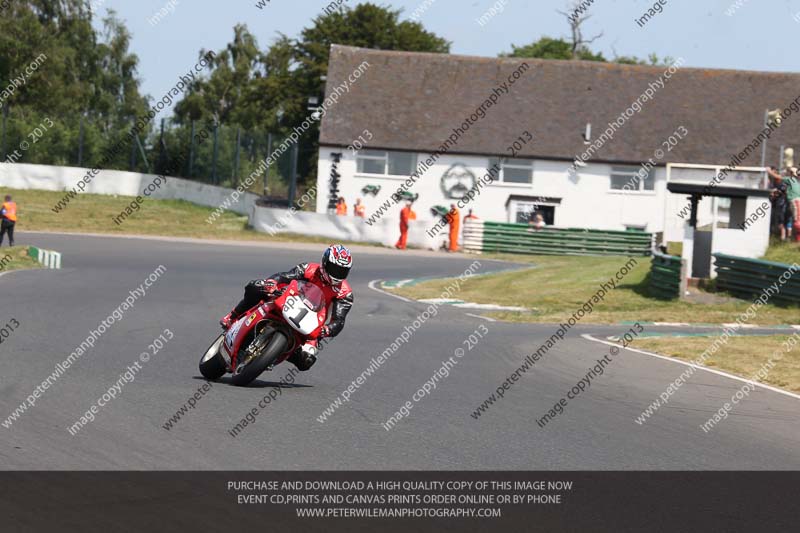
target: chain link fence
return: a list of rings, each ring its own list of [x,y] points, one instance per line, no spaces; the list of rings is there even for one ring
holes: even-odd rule
[[[64,117],[32,113],[16,113],[4,107],[0,127],[0,162],[23,163],[91,168],[98,167],[110,149],[121,141],[124,147],[104,165],[104,169],[168,175],[221,186],[234,188],[243,183],[252,183],[246,190],[269,198],[286,200],[292,192],[292,183],[297,183],[297,161],[299,149],[296,143],[255,179],[247,179],[259,166],[286,138],[282,135],[265,131],[247,130],[237,126],[196,121],[181,124],[171,119],[163,119],[152,124],[152,133],[127,137],[135,122],[105,121],[78,116]]]

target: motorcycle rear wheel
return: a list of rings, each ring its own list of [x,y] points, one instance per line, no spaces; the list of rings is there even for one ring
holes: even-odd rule
[[[272,364],[286,351],[289,341],[285,334],[279,331],[275,331],[272,336],[267,345],[257,357],[241,366],[237,365],[232,378],[232,383],[237,386],[246,386],[254,380],[268,367]]]

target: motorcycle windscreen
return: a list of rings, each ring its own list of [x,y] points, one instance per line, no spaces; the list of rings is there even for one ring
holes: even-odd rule
[[[297,296],[293,296],[286,299],[283,309],[283,316],[291,326],[299,332],[305,335],[309,335],[319,327],[319,319],[317,313],[304,304],[303,299]]]
[[[298,284],[298,291],[303,300],[303,302],[311,311],[318,312],[325,306],[325,298],[321,289],[312,283],[300,281]]]

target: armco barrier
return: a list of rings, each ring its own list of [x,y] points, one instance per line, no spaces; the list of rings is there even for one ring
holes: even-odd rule
[[[800,304],[800,267],[797,263],[793,265],[714,253],[717,276],[717,288],[742,298],[750,299],[761,294],[764,289],[778,282],[779,291],[769,298],[773,301],[786,304]],[[783,286],[777,281],[782,275],[784,280]]]
[[[496,252],[538,255],[576,255],[597,256],[606,255],[647,256],[651,254],[652,246],[652,234],[641,232],[612,231],[566,228],[555,228],[547,227],[537,230],[526,224],[499,223],[480,221],[468,221],[464,228],[463,243],[466,250],[477,252]]]
[[[655,252],[653,256],[649,278],[648,290],[651,295],[658,298],[669,299],[675,299],[683,297],[686,292],[687,280],[686,261],[676,256],[667,255]]]
[[[62,256],[61,253],[53,251],[41,249],[33,246],[29,246],[28,251],[28,255],[36,260],[46,268],[53,269],[60,269]]]

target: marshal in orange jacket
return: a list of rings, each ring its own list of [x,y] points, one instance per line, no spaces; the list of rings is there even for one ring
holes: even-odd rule
[[[15,222],[17,221],[17,206],[15,202],[11,201],[7,201],[2,204],[2,208],[0,210],[0,215],[4,218],[10,221]]]
[[[449,237],[449,251],[454,252],[458,251],[458,239],[461,221],[460,218],[460,211],[455,205],[451,205],[451,210],[446,216],[447,221],[450,226]]]

